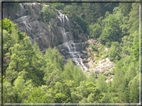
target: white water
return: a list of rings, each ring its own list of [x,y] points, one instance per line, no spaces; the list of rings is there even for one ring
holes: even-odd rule
[[[70,28],[69,24],[69,20],[67,16],[61,13],[61,11],[57,10],[58,14],[59,14],[58,18],[60,21],[62,28],[61,26],[61,30],[63,37],[63,41],[64,41],[63,45],[65,45],[68,49],[69,52],[68,52],[71,58],[75,63],[76,65],[80,66],[83,71],[84,71],[88,70],[86,66],[83,64],[82,59],[80,55],[80,52],[77,51],[76,48],[75,44],[72,39],[73,37],[71,33],[72,32],[66,32],[65,27],[66,25],[69,29]]]
[[[28,18],[30,17],[26,16],[24,16],[19,19],[21,19],[21,23],[23,23],[26,28],[26,32],[30,31],[29,32],[32,30],[31,29],[30,24],[28,22]]]
[[[22,4],[21,2],[20,5],[21,9],[25,9],[24,8]]]

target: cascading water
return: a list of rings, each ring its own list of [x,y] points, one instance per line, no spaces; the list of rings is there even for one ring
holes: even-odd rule
[[[61,32],[63,36],[63,41],[64,41],[63,45],[65,45],[67,47],[68,51],[69,54],[71,59],[73,60],[75,64],[81,67],[83,71],[84,71],[88,70],[86,66],[83,64],[80,52],[76,50],[76,47],[74,42],[73,41],[73,37],[70,31],[69,20],[67,16],[63,14],[62,14],[60,10],[55,10],[57,11],[59,16],[58,17],[59,21],[60,19],[61,27]],[[69,31],[66,31],[67,30]]]

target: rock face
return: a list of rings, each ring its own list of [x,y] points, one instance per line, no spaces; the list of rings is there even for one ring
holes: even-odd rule
[[[88,50],[84,50],[91,44],[95,45],[99,43],[99,42],[93,39],[90,39],[84,42],[81,42],[88,37],[85,33],[79,32],[76,33],[72,31],[75,27],[70,20],[71,19],[68,20],[67,16],[60,13],[61,12],[55,9],[54,11],[57,15],[57,17],[53,19],[54,18],[49,19],[46,23],[43,18],[42,12],[43,5],[39,3],[3,3],[3,13],[2,18],[8,18],[14,22],[18,26],[19,30],[26,33],[29,37],[30,37],[32,44],[35,40],[43,53],[48,47],[51,47],[56,46],[64,59],[65,61],[69,58],[71,58],[75,64],[79,64],[82,68],[86,68],[93,71],[95,73],[105,73],[113,67],[113,64],[108,58],[102,62],[103,61],[99,61],[96,65],[96,67],[90,67],[94,65],[94,60],[90,61],[89,60],[88,56],[89,54]],[[51,9],[50,6],[47,6],[47,9]],[[63,18],[63,16],[67,17]],[[70,21],[70,25],[68,25],[69,23]],[[64,23],[63,20],[63,19],[64,19]]]
[[[62,32],[63,39],[63,43],[59,46],[58,47],[60,52],[62,52],[60,53],[64,55],[65,59],[71,58],[74,63],[78,66],[80,66],[83,71],[87,71],[88,69],[84,64],[82,60],[82,58],[84,58],[83,54],[84,56],[84,54],[80,52],[83,50],[82,46],[82,42],[78,41],[79,42],[74,42],[74,37],[73,37],[70,25],[70,21],[68,17],[64,14],[60,12],[62,11],[56,10],[59,16],[58,17],[59,21],[60,19],[60,32]]]
[[[15,10],[10,10],[10,8],[4,8],[3,13],[3,18],[7,18],[11,19],[14,23],[18,25],[19,30],[23,32],[26,32],[28,36],[30,36],[32,42],[36,41],[42,51],[50,46],[56,45],[60,43],[62,43],[62,35],[59,33],[58,32],[57,21],[59,20],[55,19],[51,19],[51,22],[48,23],[44,22],[44,21],[41,14],[42,6],[40,3],[20,3],[16,5],[17,9]],[[55,28],[51,28],[54,26],[55,26]],[[12,12],[14,11],[15,13]],[[8,7],[10,7],[9,5]]]
[[[34,43],[35,40],[43,53],[48,47],[51,47],[56,46],[59,50],[59,51],[62,55],[65,61],[66,60],[69,58],[71,58],[75,64],[81,66],[81,67],[83,70],[87,70],[87,68],[83,63],[82,59],[87,58],[87,53],[82,51],[85,49],[85,43],[82,43],[82,41],[86,38],[86,34],[82,33],[75,34],[75,35],[72,33],[73,25],[65,14],[62,14],[60,10],[53,9],[46,5],[46,9],[50,9],[49,12],[51,9],[58,15],[54,19],[52,18],[45,22],[43,18],[43,15],[41,11],[42,11],[43,5],[39,3],[5,3],[3,7],[3,18],[8,18],[18,25],[19,30],[26,33],[30,38],[32,43]]]
[[[63,38],[62,33],[60,29],[60,21],[57,16],[55,19],[51,18],[49,22],[44,22],[43,18],[42,17],[42,12],[41,12],[43,7],[42,4],[38,3],[4,3],[3,6],[3,18],[8,18],[14,22],[14,23],[18,25],[19,30],[23,32],[27,32],[25,33],[30,37],[32,42],[36,41],[42,51],[43,51],[49,47],[57,46],[58,45],[63,43]],[[75,36],[80,36],[80,34],[79,34]],[[48,5],[47,8],[48,9],[49,9]],[[81,37],[83,38],[85,35]],[[66,29],[68,29],[67,27]]]
[[[114,63],[113,62],[108,59],[110,58],[108,58],[98,61],[95,68],[90,68],[90,71],[91,69],[94,73],[98,74],[99,73],[107,74],[114,66]],[[93,63],[94,62],[90,63],[93,64]]]

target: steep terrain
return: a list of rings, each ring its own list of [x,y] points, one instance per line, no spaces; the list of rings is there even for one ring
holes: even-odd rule
[[[3,14],[3,18],[7,18],[11,19],[14,23],[18,25],[18,27],[22,32],[26,32],[28,36],[30,36],[32,42],[36,41],[38,44],[41,50],[44,50],[48,48],[48,47],[52,47],[59,44],[63,43],[63,39],[62,32],[60,30],[60,21],[57,16],[53,19],[52,17],[49,22],[44,22],[44,20],[42,16],[42,11],[43,5],[39,3],[8,3],[4,3]],[[47,5],[46,9],[50,9],[51,8]],[[78,35],[75,36],[79,36],[79,33]],[[53,12],[55,12],[57,14],[54,10]],[[82,37],[83,39],[83,36]]]
[[[23,32],[27,32],[26,33],[30,38],[32,43],[34,43],[35,40],[43,53],[44,52],[45,52],[47,48],[56,46],[62,55],[65,61],[69,58],[72,58],[73,61],[76,65],[80,65],[84,71],[89,69],[91,72],[98,73],[102,72],[102,68],[104,68],[104,71],[108,71],[107,67],[109,66],[111,68],[114,66],[110,65],[109,64],[109,63],[99,66],[101,65],[97,64],[95,69],[91,67],[95,64],[91,62],[93,61],[97,61],[93,58],[94,59],[88,58],[93,54],[89,54],[89,51],[87,50],[90,44],[91,45],[96,45],[96,43],[90,42],[90,40],[83,42],[81,42],[85,40],[83,39],[88,39],[88,35],[82,31],[79,33],[73,33],[72,30],[73,32],[75,26],[73,25],[71,20],[68,19],[66,15],[60,14],[62,13],[58,10],[51,8],[50,5],[45,5],[38,3],[8,3],[3,5],[3,18],[7,18],[11,19],[14,23],[18,25],[18,29]],[[55,17],[51,18],[49,18],[49,21],[45,22],[43,16],[43,15],[42,11],[44,7],[47,10],[52,11],[55,15],[56,13]],[[75,47],[75,51],[70,51],[72,44],[74,49]],[[69,41],[67,44],[66,41]],[[64,19],[64,16],[65,17],[67,18]],[[98,68],[96,67],[100,67],[101,68]],[[66,38],[64,37],[67,36]]]
[[[141,6],[136,3],[72,3],[68,3],[3,3],[3,20],[1,20],[3,37],[2,64],[2,73],[0,76],[3,83],[2,95],[3,103],[14,103],[14,105],[21,103],[55,103],[55,105],[59,103],[67,104],[76,103],[80,106],[80,103],[112,103],[116,103],[122,105],[128,103],[130,105],[138,104],[141,99],[140,94],[139,84],[141,74],[141,70],[139,65],[141,54],[139,54],[140,49],[139,46],[141,38],[139,36],[138,27],[140,27],[141,19],[137,20],[140,15]]]
[[[18,4],[14,3],[10,8],[6,6],[4,7],[3,18],[7,18],[11,19],[14,23],[18,25],[18,27],[22,32],[26,32],[28,36],[30,36],[32,42],[36,41],[38,44],[41,50],[43,50],[51,46],[56,45],[62,42],[62,36],[59,32],[58,30],[59,30],[57,26],[57,21],[59,20],[53,19],[52,19],[50,24],[44,22],[42,16],[41,18],[41,13],[42,5],[38,3],[32,4],[34,3],[22,3]],[[11,7],[14,7],[14,5],[16,9],[14,9]],[[11,8],[12,8],[13,10],[13,12],[11,12]],[[51,27],[55,27],[54,29]],[[54,36],[58,34],[58,36]],[[16,14],[14,13],[15,11],[16,13]]]
[[[7,4],[4,4],[4,7],[3,18],[7,18],[11,19],[14,23],[18,25],[19,30],[26,33],[30,38],[32,42],[36,41],[42,52],[45,52],[47,48],[55,46],[58,47],[59,50],[63,56],[65,60],[71,57],[72,59],[75,63],[77,66],[77,64],[81,66],[83,70],[88,70],[86,66],[83,64],[82,59],[83,58],[87,57],[87,54],[81,53],[80,52],[86,47],[83,47],[82,42],[84,39],[86,35],[85,33],[79,33],[75,35],[78,40],[76,39],[74,39],[74,37],[72,33],[72,25],[68,25],[70,24],[69,20],[66,15],[62,14],[60,11],[53,9],[51,9],[49,5],[46,5],[46,9],[48,10],[48,9],[55,13],[57,16],[54,18],[52,18],[48,21],[50,22],[44,22],[43,16],[42,15],[42,11],[43,5],[39,3],[20,3],[18,4],[14,3],[16,4],[11,4],[11,7],[7,8]],[[71,47],[66,41],[69,41],[70,43],[70,39],[72,41],[71,43],[73,44],[75,49],[76,49],[74,52],[70,51]],[[13,12],[11,12],[11,8],[13,7]],[[76,40],[76,43],[74,43],[74,40]],[[16,14],[13,13],[16,12]],[[66,52],[69,51],[68,53]]]

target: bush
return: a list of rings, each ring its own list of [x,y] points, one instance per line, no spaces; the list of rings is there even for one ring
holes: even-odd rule
[[[56,18],[57,14],[52,10],[54,9],[50,9],[47,5],[44,4],[41,11],[43,19],[45,22],[49,22],[51,18]]]
[[[109,59],[113,61],[120,60],[120,50],[119,43],[117,42],[113,42],[110,49],[109,55]]]

